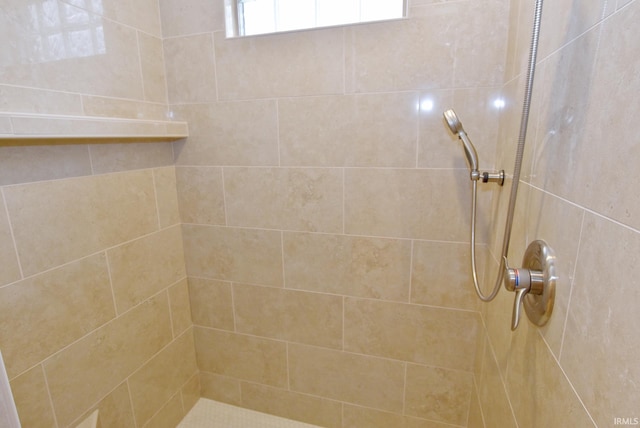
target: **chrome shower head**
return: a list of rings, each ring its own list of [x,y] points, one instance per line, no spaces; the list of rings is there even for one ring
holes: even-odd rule
[[[443,113],[444,118],[449,128],[453,134],[457,135],[460,140],[462,141],[468,165],[471,172],[478,171],[478,157],[475,148],[467,136],[461,122],[454,111],[455,110],[449,109]]]

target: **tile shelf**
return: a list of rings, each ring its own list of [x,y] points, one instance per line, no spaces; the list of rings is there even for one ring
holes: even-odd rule
[[[0,113],[0,145],[46,144],[47,142],[58,143],[71,143],[75,142],[90,143],[97,143],[115,140],[119,142],[164,141],[169,142],[188,137],[188,127],[186,122],[95,117],[91,116],[72,116],[16,113]]]

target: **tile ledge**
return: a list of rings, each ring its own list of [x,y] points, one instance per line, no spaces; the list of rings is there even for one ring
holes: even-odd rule
[[[2,112],[0,116],[0,145],[22,145],[51,143],[58,144],[83,143],[100,143],[110,139],[116,142],[173,141],[188,137],[188,126],[186,122],[141,119],[110,118],[87,116],[74,116],[39,114],[11,113]]]

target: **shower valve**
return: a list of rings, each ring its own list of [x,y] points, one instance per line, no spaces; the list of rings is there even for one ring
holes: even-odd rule
[[[557,278],[555,272],[555,256],[552,250],[544,241],[536,240],[530,244],[525,253],[523,260],[524,268],[509,268],[507,257],[504,257],[505,270],[503,279],[505,288],[516,293],[512,314],[511,330],[513,331],[517,328],[521,314],[521,307],[524,307],[529,318],[535,325],[542,326],[547,322],[552,312],[555,294],[555,284]]]

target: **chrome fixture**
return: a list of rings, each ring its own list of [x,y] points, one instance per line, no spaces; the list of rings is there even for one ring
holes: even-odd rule
[[[529,245],[523,257],[523,268],[518,269],[510,268],[505,256],[504,286],[507,290],[516,292],[512,315],[511,331],[515,330],[518,326],[521,313],[521,306],[523,306],[531,322],[542,327],[549,319],[553,310],[555,295],[556,274],[555,269],[555,255],[552,249],[543,240],[536,240]]]
[[[536,0],[533,26],[526,79],[525,93],[513,175],[500,259],[500,265],[494,286],[489,295],[483,295],[478,282],[475,255],[475,228],[477,205],[477,182],[481,177],[478,171],[476,151],[463,128],[460,121],[453,110],[447,110],[443,114],[449,128],[463,142],[465,153],[469,167],[472,185],[471,234],[470,242],[471,250],[471,264],[474,287],[478,296],[482,301],[489,302],[495,298],[504,279],[505,286],[510,291],[516,291],[516,302],[514,306],[512,329],[517,328],[520,311],[520,303],[523,302],[527,312],[538,313],[537,316],[530,315],[540,323],[546,322],[551,313],[555,291],[555,278],[549,291],[538,293],[541,279],[538,274],[542,272],[544,283],[544,274],[552,275],[544,270],[545,265],[540,264],[540,269],[531,266],[523,270],[509,268],[507,258],[514,215],[528,125],[540,31],[543,0]],[[498,173],[483,173],[482,178],[484,182],[495,181],[501,184],[504,179],[504,172]],[[533,296],[543,296],[529,304],[527,295]],[[538,245],[536,241],[530,245]]]
[[[477,151],[465,132],[461,122],[453,109],[449,109],[444,112],[443,115],[450,130],[455,135],[462,141],[468,166],[470,171],[470,179],[474,181],[480,180],[484,183],[491,182],[495,182],[502,186],[504,182],[504,172],[503,170],[496,172],[486,172],[480,173],[479,171]]]

